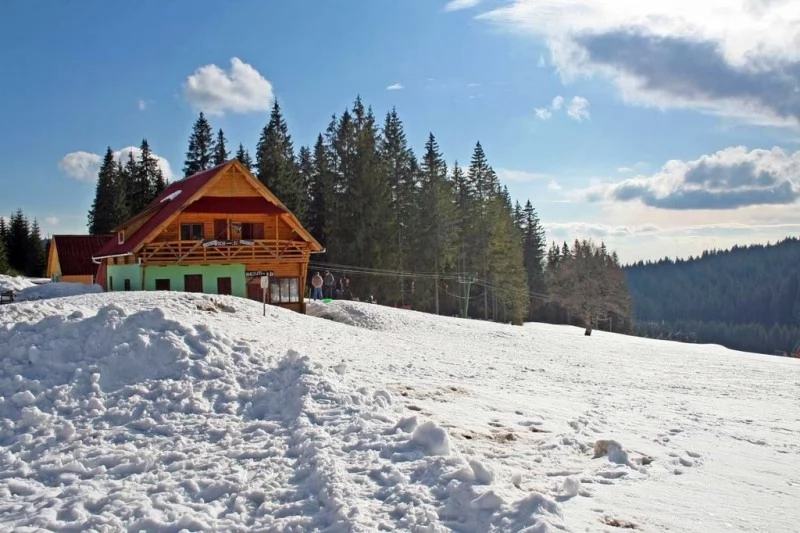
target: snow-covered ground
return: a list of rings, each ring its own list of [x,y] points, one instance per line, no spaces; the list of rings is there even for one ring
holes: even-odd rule
[[[579,328],[535,324],[519,327],[438,317],[362,303],[310,303],[309,317],[269,306],[265,318],[260,304],[236,298],[177,293],[99,293],[0,306],[0,529],[19,531],[460,531],[619,531],[790,532],[800,527],[800,361],[598,332],[588,339]]]
[[[44,278],[28,278],[19,276],[15,277],[4,275],[0,275],[0,291],[13,290],[15,295],[15,301],[21,301],[38,300],[80,295],[92,293],[98,293],[103,291],[102,287],[98,285],[87,285],[78,283],[62,282],[51,282],[51,280]]]

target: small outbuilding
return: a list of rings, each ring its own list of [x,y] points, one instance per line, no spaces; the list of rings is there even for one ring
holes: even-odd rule
[[[98,270],[98,265],[92,261],[92,256],[100,250],[114,235],[107,235],[55,235],[51,237],[50,242],[47,263],[46,276],[55,282],[70,282],[88,284],[95,284]]]

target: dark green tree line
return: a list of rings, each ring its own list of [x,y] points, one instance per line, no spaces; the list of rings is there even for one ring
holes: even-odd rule
[[[717,343],[731,348],[770,354],[792,351],[800,340],[800,276],[796,268],[800,259],[800,240],[792,237],[771,245],[734,246],[729,250],[711,250],[687,259],[665,259],[653,262],[638,262],[626,267],[625,272],[632,300],[637,333],[648,336],[705,343]]]
[[[42,237],[38,223],[35,219],[31,220],[19,209],[12,214],[8,220],[0,216],[0,274],[15,274],[33,277],[40,277],[44,275],[46,266],[46,256],[47,244]]]

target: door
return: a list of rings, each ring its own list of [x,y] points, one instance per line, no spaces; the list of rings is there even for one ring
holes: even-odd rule
[[[192,292],[203,293],[203,284],[202,275],[198,274],[191,275],[184,275],[184,288],[185,292]]]
[[[232,295],[232,285],[230,277],[217,277],[217,294],[224,295]]]
[[[247,298],[253,300],[260,302],[262,301],[262,290],[259,283],[251,283],[247,285]]]
[[[169,291],[170,289],[170,279],[156,279],[155,282],[155,290],[158,291]]]
[[[214,239],[221,240],[228,240],[228,225],[226,219],[214,219]]]

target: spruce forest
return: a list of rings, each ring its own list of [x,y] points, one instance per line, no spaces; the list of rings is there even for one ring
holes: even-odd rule
[[[524,320],[573,321],[585,325],[622,332],[631,330],[630,306],[619,260],[603,246],[586,241],[558,247],[558,264],[546,265],[545,233],[532,202],[513,202],[491,165],[479,141],[475,144],[470,162],[448,165],[433,134],[429,135],[420,158],[412,150],[397,112],[392,108],[380,123],[359,97],[320,133],[313,145],[296,148],[277,100],[252,155],[241,143],[233,155],[274,192],[326,248],[326,253],[313,256],[311,271],[329,269],[336,276],[349,275],[352,293],[361,299],[373,298],[381,304],[404,306],[423,311],[521,324]],[[89,215],[90,233],[103,234],[148,204],[164,186],[164,180],[145,156],[145,140],[139,162],[130,157],[125,166],[115,160],[109,147],[99,175],[95,199]],[[183,168],[184,177],[229,160],[228,140],[222,130],[215,130],[201,112],[191,131]],[[579,280],[585,297],[577,298],[568,279]]]
[[[635,334],[692,342],[720,344],[734,349],[769,354],[791,353],[800,340],[800,275],[797,268],[800,263],[800,239],[788,238],[772,245],[735,246],[729,250],[704,252],[701,256],[684,260],[663,259],[657,262],[640,262],[625,268],[636,321]]]

